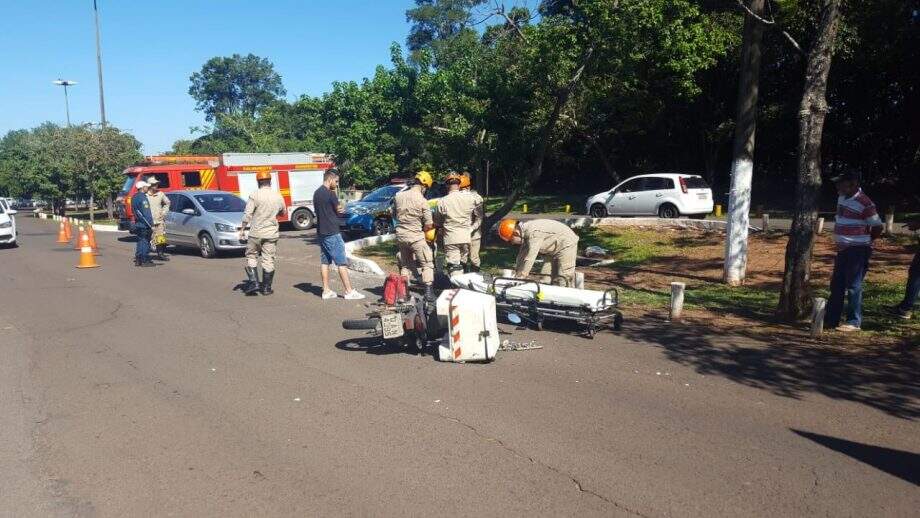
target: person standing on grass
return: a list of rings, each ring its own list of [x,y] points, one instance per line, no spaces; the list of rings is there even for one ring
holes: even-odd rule
[[[893,313],[900,318],[908,320],[912,317],[912,312],[917,300],[920,295],[920,231],[920,217],[903,225],[918,234],[918,249],[915,253],[913,260],[908,272],[908,278],[904,298],[900,304],[896,305],[893,309]]]
[[[323,185],[316,190],[313,197],[313,204],[316,217],[317,236],[319,241],[321,261],[321,274],[323,287],[322,300],[337,298],[337,293],[329,288],[329,270],[331,263],[336,266],[345,290],[344,298],[350,300],[358,300],[366,297],[353,288],[350,282],[347,270],[348,265],[344,242],[340,229],[340,216],[344,211],[344,207],[340,204],[336,191],[338,187],[339,177],[336,170],[330,169],[325,172],[323,179]]]
[[[868,269],[873,243],[881,234],[883,225],[873,202],[860,188],[858,175],[854,172],[846,172],[833,178],[839,195],[836,213],[834,235],[837,248],[825,318],[825,328],[847,332],[860,331],[862,322],[862,285]],[[844,297],[848,298],[845,324],[840,325],[844,307]]]

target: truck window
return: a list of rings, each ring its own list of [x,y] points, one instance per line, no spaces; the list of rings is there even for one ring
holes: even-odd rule
[[[187,188],[194,187],[201,187],[202,185],[200,173],[199,171],[185,171],[181,173],[183,186]]]
[[[154,177],[159,181],[158,187],[161,189],[166,189],[170,188],[169,174],[164,172],[165,173],[150,173],[142,175],[144,180],[146,180],[149,178]]]
[[[127,175],[124,183],[121,190],[121,195],[125,195],[130,192],[137,178],[133,175]]]

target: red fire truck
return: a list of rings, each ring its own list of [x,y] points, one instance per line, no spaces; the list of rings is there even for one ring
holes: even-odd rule
[[[272,174],[272,187],[283,195],[287,208],[287,213],[279,217],[279,221],[290,221],[297,230],[305,230],[312,227],[315,219],[312,204],[313,192],[321,185],[324,172],[333,167],[332,156],[319,153],[225,153],[219,156],[151,156],[124,171],[125,181],[116,203],[120,229],[127,230],[132,219],[130,199],[137,193],[135,185],[138,180],[154,177],[158,180],[161,192],[181,190],[219,190],[231,192],[246,200],[257,188],[256,172],[269,170]]]

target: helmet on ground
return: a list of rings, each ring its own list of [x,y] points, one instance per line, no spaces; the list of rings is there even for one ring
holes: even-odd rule
[[[452,172],[447,175],[444,180],[445,184],[449,185],[453,183],[457,183],[458,185],[462,185],[462,180],[461,176],[457,173]]]
[[[436,229],[433,228],[425,232],[425,237],[428,242],[434,242],[436,238]]]
[[[259,171],[256,176],[257,181],[260,181],[271,180],[271,172],[269,171]]]
[[[431,187],[433,183],[433,179],[431,173],[423,170],[417,173],[414,178],[419,183],[423,185],[427,188]]]
[[[505,241],[510,241],[512,238],[517,225],[517,220],[511,218],[507,218],[502,220],[499,224],[498,231],[499,237]]]
[[[471,185],[471,177],[469,173],[465,172],[460,175],[460,188],[462,189],[469,188]]]

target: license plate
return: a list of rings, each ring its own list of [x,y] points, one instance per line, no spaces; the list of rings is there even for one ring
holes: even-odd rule
[[[392,313],[388,314],[384,314],[380,316],[383,338],[386,339],[397,338],[404,335],[403,320],[401,315],[397,313]]]

